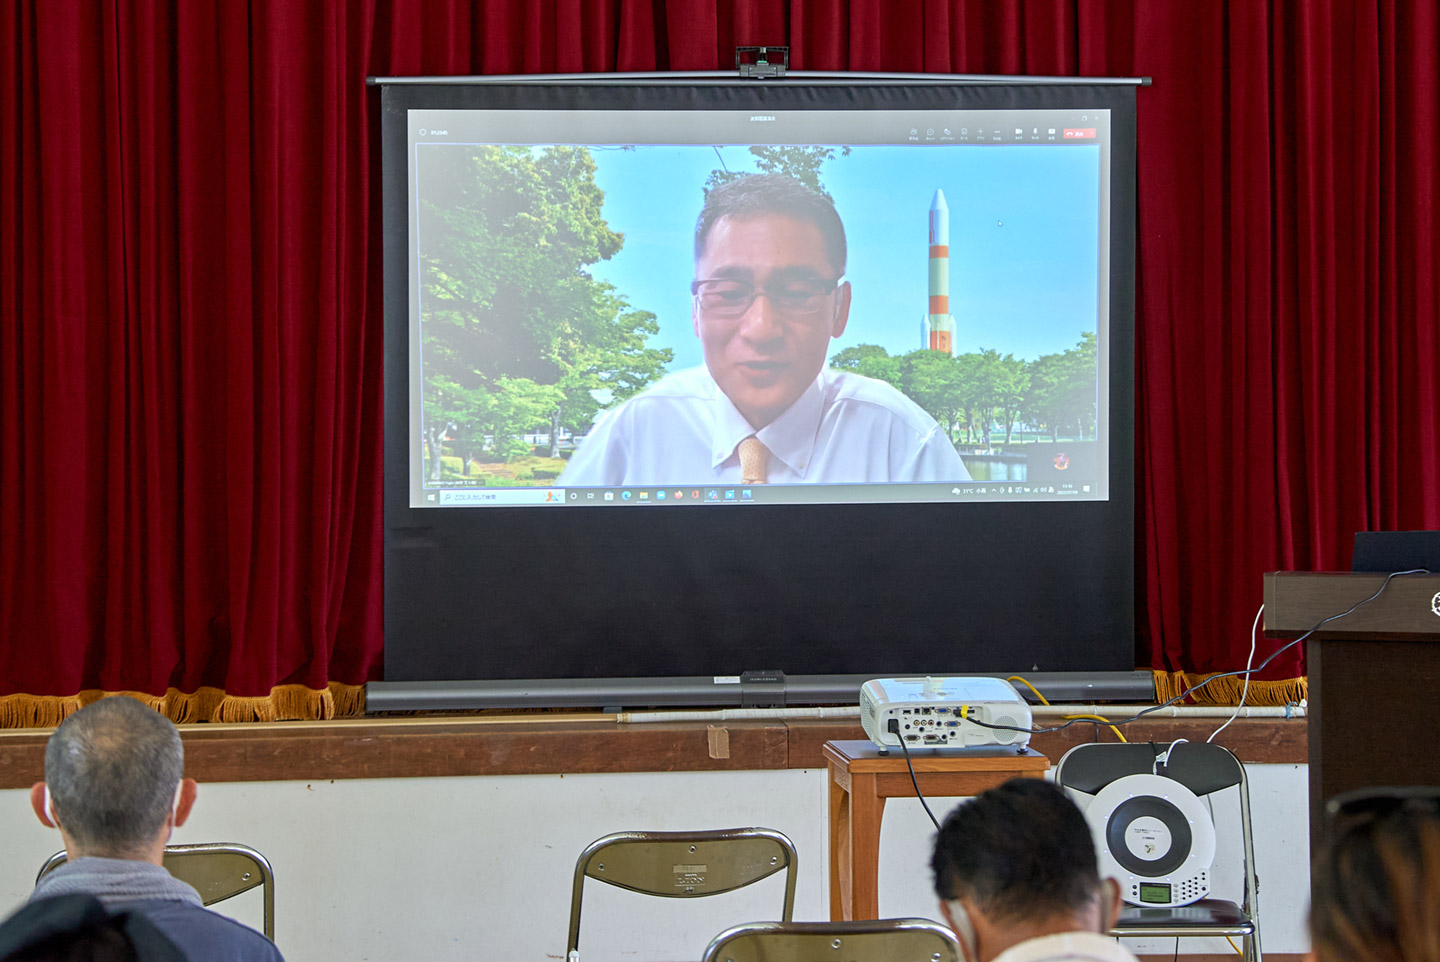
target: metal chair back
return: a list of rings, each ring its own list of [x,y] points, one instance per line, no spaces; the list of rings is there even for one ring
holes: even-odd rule
[[[696,898],[726,893],[752,884],[783,870],[787,873],[781,919],[788,922],[792,917],[798,858],[793,845],[783,833],[761,827],[696,832],[621,832],[605,836],[589,844],[578,858],[573,881],[571,909],[566,953],[569,960],[577,959],[584,882],[588,878],[645,895],[670,898]]]
[[[958,942],[948,929],[933,921],[909,918],[844,922],[753,923],[728,929],[712,940],[703,957],[703,962],[963,962]]]
[[[268,860],[254,848],[238,843],[200,843],[165,846],[164,867],[174,877],[193,886],[199,892],[203,904],[208,906],[244,893],[259,886],[263,888],[263,931],[267,938],[274,939],[274,876]],[[37,883],[48,873],[67,861],[67,853],[62,850],[48,858],[37,875]]]

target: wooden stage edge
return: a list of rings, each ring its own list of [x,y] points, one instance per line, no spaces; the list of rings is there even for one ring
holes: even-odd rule
[[[1187,962],[1235,962],[1239,957],[1234,953],[1214,954],[1188,953],[1184,953]],[[1310,958],[1308,955],[1299,953],[1278,953],[1264,952],[1264,958],[1269,962],[1301,962]],[[1174,956],[1170,954],[1141,954],[1137,956],[1140,962],[1173,962]],[[1152,943],[1163,940],[1153,938],[1144,940]]]
[[[188,775],[203,783],[405,777],[749,770],[825,769],[820,747],[827,741],[865,738],[857,721],[752,721],[618,724],[613,715],[565,714],[529,716],[382,717],[300,722],[181,725]],[[1307,759],[1306,721],[1239,718],[1216,739],[1248,763],[1303,764]],[[27,788],[42,777],[46,729],[0,731],[0,789]],[[1131,741],[1205,740],[1224,719],[1142,719],[1123,728]],[[1115,740],[1110,729],[1083,722],[1062,732],[1034,735],[1030,746],[1056,762],[1065,751],[1082,742]]]

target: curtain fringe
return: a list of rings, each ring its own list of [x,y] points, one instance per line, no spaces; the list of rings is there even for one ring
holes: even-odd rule
[[[190,694],[171,688],[162,696],[133,691],[115,692],[88,689],[71,696],[39,696],[22,693],[0,696],[0,729],[56,727],[66,716],[101,698],[120,694],[139,700],[178,723],[203,722],[255,722],[326,719],[364,715],[365,687],[332,682],[324,689],[313,689],[300,685],[277,685],[268,696],[232,696],[217,688],[203,687]],[[1282,705],[1300,702],[1308,697],[1308,678],[1302,677],[1270,681],[1251,681],[1246,701],[1250,705]],[[1213,674],[1153,670],[1157,703],[1167,701]],[[1197,704],[1237,705],[1244,680],[1233,676],[1218,679],[1189,696]]]
[[[22,693],[0,696],[0,728],[54,728],[67,716],[101,698],[121,695],[141,701],[177,723],[204,722],[254,722],[325,719],[362,715],[365,707],[365,687],[330,682],[325,689],[312,689],[302,685],[281,685],[273,688],[268,696],[234,696],[214,687],[203,687],[192,693],[186,693],[174,688],[159,696],[135,691],[109,692],[98,690],[85,690],[70,696],[33,695]]]
[[[1245,704],[1260,706],[1281,706],[1300,702],[1308,697],[1308,677],[1301,677],[1268,681],[1251,680]],[[1244,686],[1244,678],[1229,676],[1212,682],[1189,696],[1192,702],[1200,704],[1238,705]],[[1162,703],[1176,697],[1188,688],[1219,673],[1193,673],[1181,671],[1172,672],[1153,669],[1157,702]]]

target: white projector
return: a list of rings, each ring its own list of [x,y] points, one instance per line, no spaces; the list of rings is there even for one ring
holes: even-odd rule
[[[870,680],[861,687],[860,704],[862,727],[873,742],[883,748],[901,747],[901,737],[908,748],[1024,747],[1029,744],[1030,732],[1013,730],[1032,728],[1030,707],[1007,681],[988,677],[914,677]]]

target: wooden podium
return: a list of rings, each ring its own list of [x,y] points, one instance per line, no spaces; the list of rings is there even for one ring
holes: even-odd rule
[[[1440,743],[1435,735],[1434,710],[1440,703],[1440,578],[1440,574],[1396,576],[1379,598],[1320,628],[1306,642],[1309,697],[1307,709],[1311,851],[1324,838],[1324,802],[1340,792],[1369,786],[1440,784]],[[1383,584],[1386,574],[1280,572],[1264,575],[1265,633],[1270,638],[1297,638],[1323,620],[1373,595]]]

